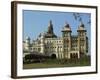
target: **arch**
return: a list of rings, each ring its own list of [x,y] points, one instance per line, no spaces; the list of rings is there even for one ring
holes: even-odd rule
[[[56,59],[56,54],[52,54],[51,57],[52,59]]]

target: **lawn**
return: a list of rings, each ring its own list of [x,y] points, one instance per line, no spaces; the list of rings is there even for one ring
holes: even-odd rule
[[[91,64],[90,65],[91,60],[90,62],[90,57],[84,57],[80,59],[71,59],[67,60],[63,59],[62,60],[56,59],[46,59],[46,60],[42,62],[32,63],[24,63],[23,65],[23,69],[28,69],[41,68],[49,68],[62,67],[69,67],[82,66],[90,66]]]

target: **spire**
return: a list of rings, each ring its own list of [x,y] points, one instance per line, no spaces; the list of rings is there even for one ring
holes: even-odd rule
[[[47,33],[52,33],[53,35],[53,25],[51,19],[49,22],[48,29]]]
[[[46,38],[55,38],[58,37],[54,34],[53,29],[53,25],[51,20],[50,20],[48,25],[48,29],[45,35]]]
[[[53,26],[52,21],[51,19],[49,22],[49,25],[47,26]]]

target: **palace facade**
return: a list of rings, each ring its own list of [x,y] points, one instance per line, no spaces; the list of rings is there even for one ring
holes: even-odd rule
[[[74,58],[79,58],[84,55],[87,55],[88,51],[88,38],[86,32],[87,32],[85,28],[85,26],[81,21],[81,23],[78,27],[77,31],[77,35],[72,35],[72,31],[70,26],[67,22],[64,26],[61,31],[62,33],[62,37],[60,37],[56,36],[56,35],[53,30],[53,25],[51,20],[48,25],[48,29],[47,32],[43,33],[40,33],[40,34],[37,39],[32,41],[31,43],[30,39],[31,40],[28,36],[24,42],[23,40],[23,55],[24,53],[23,57],[25,57],[25,55],[34,53],[38,54],[39,52],[39,54],[51,56],[59,59],[65,59],[63,58],[67,59]]]

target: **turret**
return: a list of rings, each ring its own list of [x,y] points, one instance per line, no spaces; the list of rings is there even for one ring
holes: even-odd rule
[[[28,51],[30,50],[30,37],[26,37],[25,44],[25,50]]]
[[[69,24],[66,22],[62,30],[62,35],[63,37],[67,37],[71,36],[71,32],[72,32]]]
[[[26,38],[25,42],[29,44],[30,44],[30,37],[26,37]]]
[[[44,34],[45,33],[41,34],[41,51],[39,52],[44,53],[45,53],[44,50],[44,46],[45,48],[44,43]]]
[[[81,23],[80,21],[80,24],[77,31],[78,32],[78,36],[86,36],[86,31],[85,26],[82,21]]]
[[[63,48],[64,53],[64,57],[66,58],[70,58],[70,55],[68,54],[71,49],[71,31],[72,33],[70,25],[67,23],[66,22],[62,30],[63,43],[64,47],[63,45],[64,49]]]
[[[82,21],[81,23],[80,21],[80,24],[77,31],[78,33],[78,48],[80,52],[80,54],[81,56],[85,54],[86,54],[87,48],[86,50],[87,46],[88,41],[87,43],[88,40],[87,39],[85,26]]]

